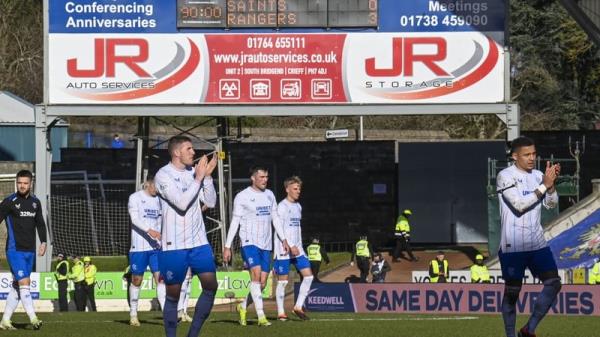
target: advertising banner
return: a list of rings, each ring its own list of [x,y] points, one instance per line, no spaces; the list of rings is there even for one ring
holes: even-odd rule
[[[413,0],[409,1],[391,0],[322,0],[307,9],[306,0],[221,0],[199,1],[187,0],[167,1],[145,0],[50,0],[49,5],[49,33],[172,33],[196,31],[207,32],[234,28],[262,32],[267,32],[277,28],[281,30],[290,29],[309,31],[324,31],[337,28],[361,27],[365,30],[384,32],[461,32],[465,31],[504,32],[505,28],[508,0]],[[345,27],[340,22],[349,23]],[[332,22],[336,17],[338,22]]]
[[[313,282],[312,284],[305,302],[305,308],[309,311],[340,312],[354,312],[355,310],[352,295],[350,288],[350,284],[346,283],[321,283]],[[294,289],[295,298],[298,298],[298,292],[300,287],[300,283],[296,281]]]
[[[127,282],[122,278],[123,274],[119,272],[98,272],[95,288],[95,293],[96,299],[127,299]],[[247,296],[250,280],[248,272],[217,272],[218,290],[216,296],[218,298],[226,298],[225,294],[228,292],[233,292],[235,298],[243,298]],[[58,289],[57,282],[53,273],[31,273],[31,292],[34,299],[53,300],[58,298]],[[156,285],[150,273],[145,273],[141,288],[140,299],[151,299],[156,297]],[[6,299],[8,293],[12,282],[12,275],[9,273],[0,273],[0,299]],[[191,296],[197,298],[201,292],[201,288],[198,278],[194,277],[192,283],[192,289]],[[272,277],[269,276],[266,288],[262,294],[266,298],[272,296]],[[73,283],[69,281],[68,291],[74,291]]]
[[[504,286],[499,284],[451,284],[351,284],[356,311],[362,313],[372,313],[376,312],[385,313],[467,313],[472,314],[501,313],[501,308]],[[564,285],[556,301],[550,309],[549,314],[558,314],[600,316],[600,287],[580,285]],[[517,304],[517,313],[528,314],[533,311],[534,303],[542,288],[537,285],[524,285],[522,289],[520,299]]]
[[[391,283],[369,284],[344,283],[317,283],[312,286],[306,301],[306,308],[311,311],[328,311],[370,313],[392,313],[433,314],[445,313],[460,314],[500,314],[503,295],[504,285],[498,284],[462,284],[458,283],[432,284]],[[563,285],[555,303],[551,307],[549,314],[600,316],[600,287],[585,285]],[[517,303],[517,312],[523,314],[530,314],[533,310],[535,301],[542,289],[541,285],[524,285]],[[295,290],[296,298],[299,290],[299,283],[296,283]]]
[[[507,0],[433,1],[359,0],[355,1],[323,0],[310,9],[304,0],[257,1],[253,0],[218,1],[84,0],[49,0],[49,25],[47,63],[49,74],[47,88],[49,104],[306,104],[489,103],[503,102],[504,98],[504,40]]]
[[[4,300],[6,299],[11,288],[13,283],[13,277],[11,273],[7,273],[3,272],[5,273],[0,273],[0,300]],[[32,298],[37,299],[40,297],[40,278],[38,273],[32,273],[30,277],[30,290]]]
[[[491,37],[475,32],[450,33],[378,33],[328,34],[158,34],[144,35],[122,34],[50,34],[49,74],[52,79],[49,89],[50,104],[245,104],[352,103],[490,103],[503,101],[503,49]],[[75,44],[81,48],[69,48]]]
[[[231,292],[233,293],[235,298],[246,298],[249,292],[250,280],[249,273],[246,271],[241,271],[239,272],[217,272],[218,290],[217,288],[216,298],[227,298],[226,293]],[[191,295],[194,298],[198,297],[201,293],[201,287],[198,277],[193,277]],[[263,298],[268,298],[272,296],[272,274],[270,273],[267,280],[267,284],[263,292]]]
[[[471,283],[471,274],[469,270],[460,270],[456,271],[450,270],[449,283]],[[413,271],[412,274],[412,279],[411,277],[413,283],[429,283],[430,281],[429,275],[428,271]],[[490,278],[491,283],[504,283],[501,270],[495,269],[489,270]],[[534,277],[529,270],[525,270],[525,275],[523,279],[523,284],[541,284],[540,280]],[[560,276],[562,280],[566,280],[566,275],[565,270],[558,270]]]

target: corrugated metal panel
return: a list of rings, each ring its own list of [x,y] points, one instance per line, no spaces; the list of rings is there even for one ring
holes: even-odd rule
[[[18,97],[6,91],[0,91],[0,123],[34,123],[34,106]]]
[[[600,27],[600,1],[596,0],[581,0],[577,2],[579,6],[582,10],[589,18],[595,25],[596,27]]]
[[[32,126],[0,126],[0,161],[35,161],[35,128]],[[51,132],[52,156],[54,162],[60,161],[60,147],[67,147],[68,133],[68,128],[64,127],[54,127]]]

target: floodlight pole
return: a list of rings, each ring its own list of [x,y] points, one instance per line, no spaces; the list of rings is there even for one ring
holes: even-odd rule
[[[50,188],[51,160],[51,153],[47,145],[47,125],[52,121],[48,119],[43,106],[35,106],[34,110],[35,116],[35,163],[34,167],[35,175],[35,182],[34,186],[36,195],[40,201],[41,205],[39,205],[45,218],[47,230],[47,247],[45,255],[40,257],[36,254],[36,261],[35,270],[38,272],[47,272],[51,270],[52,248],[52,234],[50,230],[49,204]],[[38,236],[36,236],[36,248],[41,244]]]
[[[364,126],[363,117],[361,114],[359,121],[359,140],[362,141],[364,140]]]

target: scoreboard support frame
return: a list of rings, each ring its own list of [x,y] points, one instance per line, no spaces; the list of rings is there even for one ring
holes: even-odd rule
[[[253,105],[249,104],[231,105],[222,104],[216,105],[202,104],[132,105],[127,104],[115,105],[49,105],[49,98],[49,0],[43,0],[44,60],[44,79],[43,104],[35,106],[35,192],[41,203],[41,207],[47,220],[50,199],[51,155],[49,144],[49,134],[54,121],[58,118],[66,116],[185,116],[213,116],[217,117],[254,116],[353,116],[376,115],[471,115],[476,114],[495,115],[503,121],[507,128],[507,139],[512,140],[520,135],[520,122],[519,107],[517,103],[510,102],[510,53],[505,46],[504,93],[504,102],[490,103],[442,104],[303,104]],[[48,249],[44,257],[36,256],[36,271],[50,271],[52,256],[52,236],[49,230]],[[51,221],[47,221],[48,228],[52,225]]]

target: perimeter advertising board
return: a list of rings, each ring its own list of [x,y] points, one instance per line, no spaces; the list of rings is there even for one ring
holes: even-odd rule
[[[307,308],[311,311],[331,311],[331,307],[340,312],[375,313],[448,314],[500,314],[504,288],[503,284],[458,284],[454,283],[438,284],[385,283],[375,284],[327,283],[313,283],[306,301]],[[600,287],[585,285],[563,285],[561,291],[549,311],[550,315],[558,314],[596,316],[600,316]],[[533,310],[535,301],[543,286],[527,284],[523,286],[517,306],[518,314],[530,314]],[[295,288],[297,296],[299,286]]]
[[[122,278],[123,274],[116,272],[98,272],[95,287],[95,299],[127,299],[127,282]],[[250,278],[248,272],[217,272],[217,277],[218,287],[216,295],[217,298],[228,298],[224,295],[228,292],[232,292],[235,298],[244,298],[248,295],[249,291]],[[54,273],[39,273],[35,272],[31,274],[31,294],[34,299],[53,300],[58,298],[58,286],[55,278]],[[141,287],[140,298],[145,299],[151,299],[156,297],[156,286],[150,273],[145,273]],[[6,299],[13,280],[11,273],[0,273],[0,300]],[[191,297],[196,298],[201,294],[201,287],[198,278],[194,277],[192,282]],[[272,295],[272,287],[268,286],[263,292],[263,296],[267,298]],[[68,290],[73,292],[74,288],[73,283],[69,280]],[[273,277],[269,276],[268,283],[270,285]]]
[[[470,270],[450,270],[449,281],[451,283],[471,283],[471,274]],[[430,283],[429,271],[413,271],[411,279],[413,283]],[[501,270],[497,269],[489,269],[490,281],[492,283],[504,283]],[[523,284],[541,284],[542,282],[537,278],[533,276],[529,270],[526,270],[523,279]],[[566,270],[560,268],[558,271],[560,279],[566,280]]]
[[[255,0],[209,1],[201,6],[186,1],[118,0],[58,0],[49,2],[48,104],[351,104],[358,103],[382,104],[397,103],[496,103],[504,100],[504,58],[503,41],[506,1],[485,0],[445,1],[424,0],[406,1],[384,0],[360,0],[345,2],[330,0],[299,1],[285,0]]]

